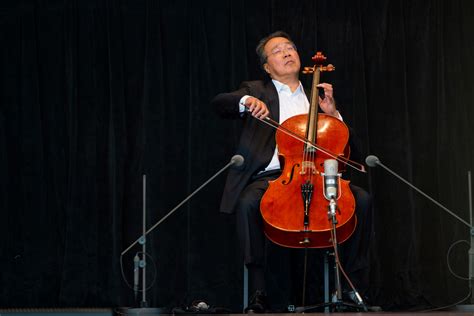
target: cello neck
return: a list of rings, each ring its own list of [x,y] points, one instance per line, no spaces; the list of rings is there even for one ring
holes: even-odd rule
[[[320,79],[320,71],[319,67],[315,67],[313,74],[313,78],[312,82],[311,93],[310,107],[308,115],[307,129],[306,134],[306,138],[311,142],[315,143],[317,138],[318,115],[319,101],[318,86]],[[313,150],[313,147],[306,146],[306,150]]]
[[[322,63],[327,59],[321,52],[317,52],[312,58],[315,63],[315,65],[311,67],[304,67],[303,74],[313,74],[313,78],[312,82],[311,93],[310,107],[308,115],[307,129],[306,134],[306,139],[313,143],[316,143],[317,136],[318,120],[319,98],[318,88],[317,86],[320,82],[320,75],[321,71],[331,71],[335,70],[334,66],[330,64],[326,66],[322,66]],[[311,152],[314,148],[307,146],[306,145],[305,150]]]

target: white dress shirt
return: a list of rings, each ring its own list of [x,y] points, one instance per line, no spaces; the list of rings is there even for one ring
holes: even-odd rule
[[[275,86],[278,93],[279,98],[280,110],[279,122],[280,124],[289,118],[298,115],[303,114],[307,114],[309,110],[309,102],[303,88],[301,82],[296,90],[292,93],[289,86],[282,83],[276,80],[271,80]],[[268,166],[261,172],[273,170],[280,169],[280,163],[278,157],[278,146],[276,146],[275,151],[271,160]]]
[[[280,113],[279,122],[281,124],[286,120],[291,117],[302,114],[308,114],[310,105],[301,82],[296,90],[292,93],[289,86],[273,79],[272,81],[276,88],[279,98]],[[273,170],[277,170],[281,168],[278,156],[278,146],[276,146],[273,156],[270,162],[262,172]],[[240,99],[240,111],[242,114],[245,110],[244,104],[249,95],[246,95]],[[342,120],[342,118],[338,112],[339,117],[338,118]]]

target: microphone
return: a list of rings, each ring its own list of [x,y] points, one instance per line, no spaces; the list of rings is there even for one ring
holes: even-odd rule
[[[374,167],[379,166],[381,167],[406,184],[411,188],[415,190],[429,200],[448,213],[472,229],[473,227],[468,222],[464,220],[453,212],[437,201],[412,184],[396,173],[382,163],[379,158],[373,155],[370,155],[366,157],[365,163],[370,167]]]
[[[231,162],[234,166],[239,167],[243,165],[244,161],[244,159],[242,155],[234,155],[231,159],[230,164]]]
[[[365,160],[366,164],[370,167],[376,167],[380,162],[379,158],[373,155],[368,155]]]
[[[134,283],[133,288],[135,295],[135,300],[137,297],[139,281],[139,259],[140,261],[138,254],[136,254],[133,260],[134,264]]]
[[[337,160],[333,159],[328,159],[324,161],[324,171],[323,175],[324,179],[323,181],[324,183],[323,188],[324,186],[324,195],[327,200],[336,199],[338,195],[338,182],[339,178],[338,169],[338,164]]]

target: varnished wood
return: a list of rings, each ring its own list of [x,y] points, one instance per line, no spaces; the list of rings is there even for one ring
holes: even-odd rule
[[[279,147],[280,157],[282,164],[282,175],[277,179],[270,182],[269,189],[272,194],[264,194],[260,206],[265,226],[265,232],[268,238],[277,244],[287,247],[298,248],[304,247],[313,248],[331,247],[330,238],[331,224],[327,216],[328,202],[323,195],[323,178],[321,174],[324,170],[323,164],[325,160],[331,158],[319,152],[314,161],[317,173],[313,178],[315,187],[311,204],[309,227],[306,232],[303,223],[303,200],[301,196],[301,184],[306,181],[308,175],[301,175],[301,161],[304,144],[297,140],[277,131],[276,139],[278,144],[282,143],[284,138],[285,147]],[[332,152],[342,156],[348,141],[348,127],[337,118],[319,113],[317,143],[326,148],[331,148]],[[346,192],[346,199],[338,199],[338,206],[341,211],[337,214],[338,226],[343,228],[337,230],[338,241],[342,242],[348,239],[354,231],[357,221],[354,214],[355,202],[347,180],[341,180],[341,192]],[[305,135],[307,122],[307,115],[298,115],[284,122],[282,126],[293,131],[298,134]],[[334,146],[332,139],[340,139],[339,146]],[[308,244],[301,244],[305,237],[310,239]]]

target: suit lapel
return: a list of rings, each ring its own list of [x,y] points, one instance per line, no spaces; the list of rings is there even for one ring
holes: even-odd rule
[[[270,118],[277,122],[279,122],[280,110],[278,93],[275,86],[271,80],[270,80],[266,82],[265,87],[265,94],[267,97],[267,99],[270,112]]]

